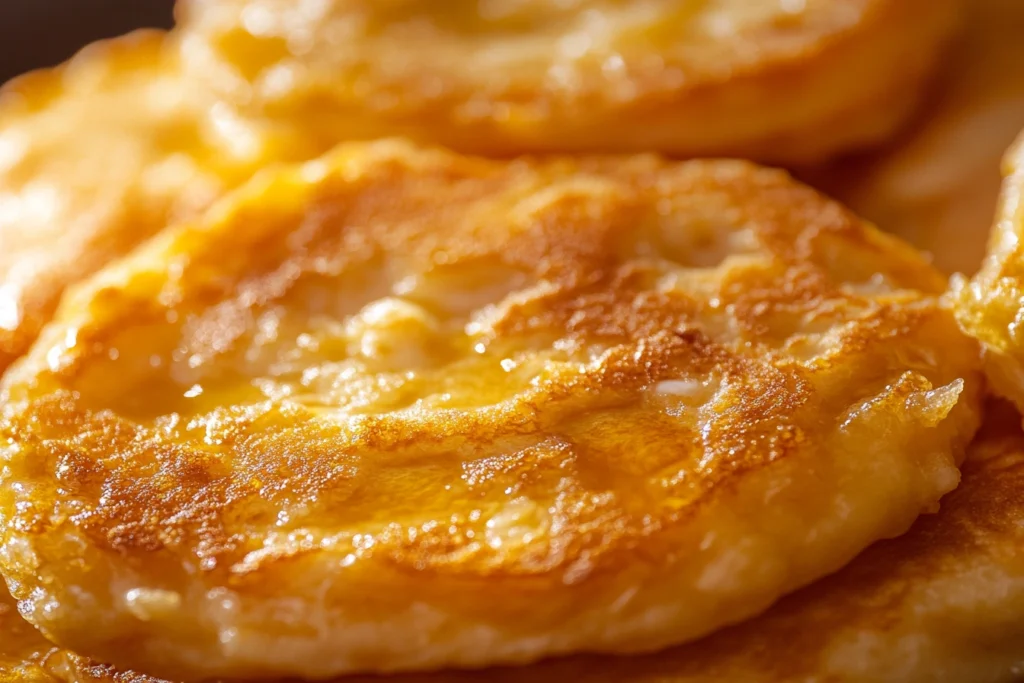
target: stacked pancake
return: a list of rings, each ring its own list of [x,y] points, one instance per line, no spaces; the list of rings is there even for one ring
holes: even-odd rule
[[[948,279],[918,250],[766,163],[785,164],[853,196],[877,176],[841,157],[890,141],[921,109],[949,46],[1024,17],[1012,3],[987,0],[965,16],[953,0],[512,1],[188,0],[172,33],[139,34],[92,47],[61,68],[16,80],[0,96],[0,541],[0,572],[12,597],[0,605],[0,679],[25,682],[352,680],[392,673],[397,681],[1012,681],[1024,659],[1024,562],[1014,550],[1024,530],[1024,438],[1014,406],[988,394],[988,387],[1024,406],[1024,351],[1017,349],[1021,175],[1008,175],[992,254],[976,280]]]

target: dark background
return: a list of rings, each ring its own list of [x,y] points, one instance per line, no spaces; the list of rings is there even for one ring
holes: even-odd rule
[[[16,75],[34,68],[55,65],[65,60],[86,44],[97,39],[119,35],[139,27],[171,27],[173,0],[0,0],[0,84]]]

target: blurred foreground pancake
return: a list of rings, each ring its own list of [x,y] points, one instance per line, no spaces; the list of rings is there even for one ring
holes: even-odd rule
[[[764,615],[693,644],[642,657],[574,657],[519,669],[403,676],[387,679],[393,683],[652,683],[792,683],[796,681],[842,683],[1001,683],[1019,680],[1020,663],[1024,660],[1024,559],[1019,551],[1024,541],[1024,440],[1018,425],[1019,417],[1005,406],[995,406],[989,413],[982,433],[970,450],[959,489],[943,499],[940,513],[920,518],[907,535],[872,546],[842,571],[781,601]],[[14,683],[161,683],[146,676],[117,671],[51,645],[18,618],[12,607],[0,608],[0,679]],[[347,683],[376,683],[381,678],[343,678]]]
[[[70,293],[29,354],[11,366],[1,387],[0,566],[26,617],[60,644],[113,663],[171,677],[324,677],[345,672],[484,666],[581,651],[649,652],[760,613],[780,596],[844,565],[872,541],[902,533],[958,482],[957,463],[978,419],[977,346],[961,334],[940,296],[945,280],[912,250],[780,172],[731,161],[668,163],[654,157],[489,161],[388,142],[344,145],[322,160],[260,175],[198,220],[166,231]]]
[[[895,144],[863,158],[843,161],[826,174],[810,174],[812,182],[851,206],[858,213],[934,256],[935,265],[946,272],[974,273],[981,264],[996,207],[1000,184],[1000,160],[1024,124],[1024,3],[1019,0],[974,0],[965,4],[966,28],[942,71],[940,86],[913,128]]]
[[[782,164],[817,162],[836,153],[886,140],[916,107],[924,84],[957,23],[956,0],[652,0],[640,3],[611,0],[447,0],[327,0],[319,3],[284,0],[182,0],[178,19],[186,31],[185,58],[195,79],[210,84],[247,114],[292,122],[308,134],[330,141],[400,134],[470,152],[501,156],[530,152],[658,152],[681,156],[732,156]]]
[[[25,350],[52,313],[64,288],[135,246],[171,221],[195,214],[230,187],[250,177],[254,167],[298,150],[274,144],[269,135],[232,118],[227,109],[205,98],[180,76],[174,42],[158,32],[144,32],[91,46],[63,67],[27,75],[0,89],[0,372]]]

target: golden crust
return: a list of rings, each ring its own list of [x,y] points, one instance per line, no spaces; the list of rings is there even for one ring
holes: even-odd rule
[[[192,216],[268,162],[306,160],[340,140],[400,132],[482,151],[509,153],[532,149],[592,149],[596,139],[606,148],[771,157],[771,150],[784,150],[787,157],[811,157],[888,133],[917,93],[916,86],[952,24],[952,0],[930,1],[926,11],[917,6],[925,0],[863,0],[826,3],[814,0],[803,18],[752,13],[740,3],[722,5],[721,12],[691,18],[695,22],[735,20],[743,28],[736,41],[726,41],[728,60],[697,48],[693,72],[685,87],[670,89],[664,80],[680,66],[671,64],[652,70],[641,52],[614,89],[581,61],[572,68],[589,75],[586,89],[529,84],[530,69],[514,68],[524,79],[499,92],[474,80],[463,59],[426,66],[448,94],[431,99],[423,94],[423,79],[392,83],[381,75],[363,101],[350,102],[361,114],[325,117],[315,80],[296,79],[291,94],[267,103],[266,112],[276,113],[279,103],[298,118],[280,126],[263,117],[243,117],[215,99],[202,84],[223,83],[221,61],[211,58],[202,38],[236,33],[263,9],[255,3],[245,11],[232,2],[190,5],[183,75],[178,36],[146,32],[94,45],[63,67],[31,74],[0,90],[0,310],[0,371],[26,349],[53,311],[64,289],[171,223]],[[504,111],[509,101],[524,111],[554,107],[551,120],[524,121],[499,114],[469,115],[466,107]],[[656,45],[665,29],[656,18],[640,18],[639,33],[626,42]],[[555,31],[566,16],[524,6],[520,11],[536,17],[540,33]],[[765,59],[738,65],[736,55],[765,40]],[[759,107],[758,130],[738,129],[733,105],[747,122],[749,109]],[[895,95],[879,93],[875,72],[893,76]],[[851,106],[852,84],[870,89],[859,109]],[[813,107],[786,87],[819,96],[826,104]],[[389,7],[374,3],[380,13],[423,11],[413,6]],[[695,139],[658,141],[679,132],[700,131]],[[405,108],[384,104],[401,87]],[[465,15],[465,7],[445,10],[450,20]],[[812,110],[828,127],[800,118]],[[609,104],[594,100],[613,91],[620,92]],[[917,11],[919,24],[908,33],[906,23]],[[871,69],[875,58],[892,63],[884,69]],[[692,121],[678,111],[681,102],[695,115]],[[468,96],[468,89],[493,94],[481,99]],[[838,97],[846,108],[840,117],[832,103]],[[318,64],[316,51],[297,62]],[[305,29],[296,25],[290,39],[301,37]],[[373,52],[371,63],[381,65],[380,52]],[[353,50],[378,50],[368,42]],[[638,91],[624,99],[621,88]],[[864,68],[868,76],[846,71]],[[240,97],[236,84],[226,90]],[[346,6],[338,5],[340,23]],[[886,107],[874,106],[884,95]]]
[[[859,214],[932,255],[936,266],[944,271],[974,274],[982,262],[1000,188],[1000,160],[1024,124],[1024,21],[1024,4],[1018,0],[973,0],[965,5],[965,29],[950,54],[940,87],[927,106],[927,114],[894,144],[856,160],[847,159],[824,172],[814,172],[810,182],[848,204]]]
[[[708,683],[726,680],[748,683],[790,683],[797,680],[817,680],[832,683],[933,683],[937,681],[993,683],[1016,681],[1024,652],[1024,564],[1019,551],[1024,520],[1024,441],[1016,412],[993,404],[988,411],[985,428],[971,448],[958,489],[943,499],[940,513],[920,518],[908,534],[870,548],[842,571],[782,600],[764,615],[690,645],[640,657],[577,657],[516,669],[400,676],[393,683],[542,683],[568,681],[586,683]],[[17,617],[12,608],[0,612],[0,679],[14,683],[162,683],[149,677],[116,670],[51,646]],[[349,683],[371,683],[379,678],[345,678]]]
[[[226,189],[246,179],[261,162],[286,157],[286,150],[301,149],[253,126],[234,121],[225,107],[214,107],[180,76],[175,42],[158,32],[142,32],[90,46],[63,67],[25,75],[0,89],[0,269],[0,371],[27,349],[44,323],[49,320],[65,287],[124,253],[172,221],[196,214]]]
[[[195,76],[239,104],[243,111],[291,121],[322,141],[402,135],[470,152],[501,156],[529,152],[660,152],[684,156],[733,156],[777,163],[807,163],[888,138],[913,110],[925,80],[956,24],[957,0],[802,0],[798,3],[743,0],[625,2],[593,0],[553,3],[542,0],[459,0],[454,2],[333,0],[305,4],[284,0],[186,0],[179,5],[186,60]]]
[[[665,163],[652,157],[496,162],[383,142],[346,145],[320,161],[260,176],[197,223],[171,229],[69,295],[28,356],[11,367],[3,384],[0,566],[29,620],[58,642],[108,661],[168,676],[327,676],[347,671],[489,665],[581,650],[626,652],[659,649],[753,615],[785,593],[839,568],[873,540],[901,533],[958,481],[955,463],[977,420],[976,350],[938,298],[945,281],[912,251],[784,175],[740,162]]]
[[[21,619],[17,612],[16,606],[2,586],[0,586],[0,681],[7,683],[50,683],[60,679],[47,671],[45,664],[48,656],[52,653],[55,657],[64,656],[74,660],[74,656],[69,653],[64,653],[43,638],[36,629]],[[82,677],[70,668],[66,670],[70,680],[77,680]],[[93,665],[86,660],[76,660],[73,666],[84,667]]]
[[[979,273],[969,281],[962,277],[954,278],[953,287],[957,317],[963,329],[982,343],[986,372],[992,389],[1014,401],[1018,407],[1024,407],[1024,341],[1021,337],[1020,321],[1024,316],[1024,249],[1020,242],[1024,233],[1024,203],[1021,196],[1024,191],[1024,137],[1008,152],[1004,162],[1004,180],[995,224],[990,240],[989,252]]]

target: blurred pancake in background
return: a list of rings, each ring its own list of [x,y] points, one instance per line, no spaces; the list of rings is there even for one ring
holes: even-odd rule
[[[852,206],[858,213],[933,255],[935,264],[944,271],[972,274],[979,268],[994,216],[1000,184],[1000,159],[1024,124],[1024,3],[1019,0],[973,0],[965,3],[966,30],[952,50],[931,100],[926,103],[910,130],[897,143],[864,157],[844,160],[825,173],[805,173],[806,179]]]
[[[303,155],[297,143],[277,144],[267,130],[242,123],[180,76],[175,43],[160,32],[142,32],[90,46],[65,66],[26,75],[0,89],[0,371],[25,350],[56,307],[64,288],[124,253],[169,223],[196,213],[231,186],[249,177],[255,168],[292,154]]]
[[[24,76],[0,91],[0,352],[0,369],[23,352],[52,312],[64,288],[171,223],[190,216],[270,162],[310,158],[345,139],[400,133],[481,152],[508,154],[530,151],[614,150],[745,156],[777,161],[809,161],[887,138],[908,115],[956,23],[955,0],[807,0],[772,3],[726,0],[695,4],[678,0],[640,3],[582,2],[557,7],[545,2],[357,2],[297,3],[268,0],[192,1],[181,8],[186,27],[183,71],[177,35],[140,34],[93,45],[65,66]]]
[[[408,671],[518,663],[574,652],[651,652],[758,614],[781,596],[841,567],[872,542],[902,534],[959,482],[957,466],[978,423],[980,384],[976,343],[962,335],[942,297],[946,280],[914,250],[781,172],[738,161],[667,162],[653,156],[488,160],[396,141],[345,144],[319,161],[264,172],[195,221],[171,228],[71,291],[28,354],[9,368],[0,387],[0,566],[27,619],[62,646],[134,669],[193,679],[289,676],[320,678],[352,671]]]
[[[840,152],[880,143],[893,134],[917,107],[924,85],[957,24],[957,0],[720,0],[572,1],[553,3],[547,0],[327,0],[319,3],[284,0],[181,0],[177,15],[186,32],[184,55],[191,74],[234,103],[247,115],[288,121],[326,142],[397,134],[486,155],[512,155],[527,152],[659,152],[674,156],[732,156],[779,164],[819,162]]]
[[[1020,663],[1024,658],[1024,558],[1018,550],[1024,542],[1024,446],[1017,415],[1008,406],[995,405],[963,466],[963,480],[957,490],[944,499],[939,514],[922,517],[906,536],[874,545],[841,571],[780,602],[762,616],[688,646],[639,657],[582,656],[516,669],[400,676],[387,679],[393,683],[668,683],[791,683],[796,680],[841,683],[1002,683],[1019,680]],[[115,669],[52,646],[17,617],[12,606],[0,606],[0,679],[20,683],[161,683],[156,679]],[[378,683],[380,678],[347,677],[344,683]]]

